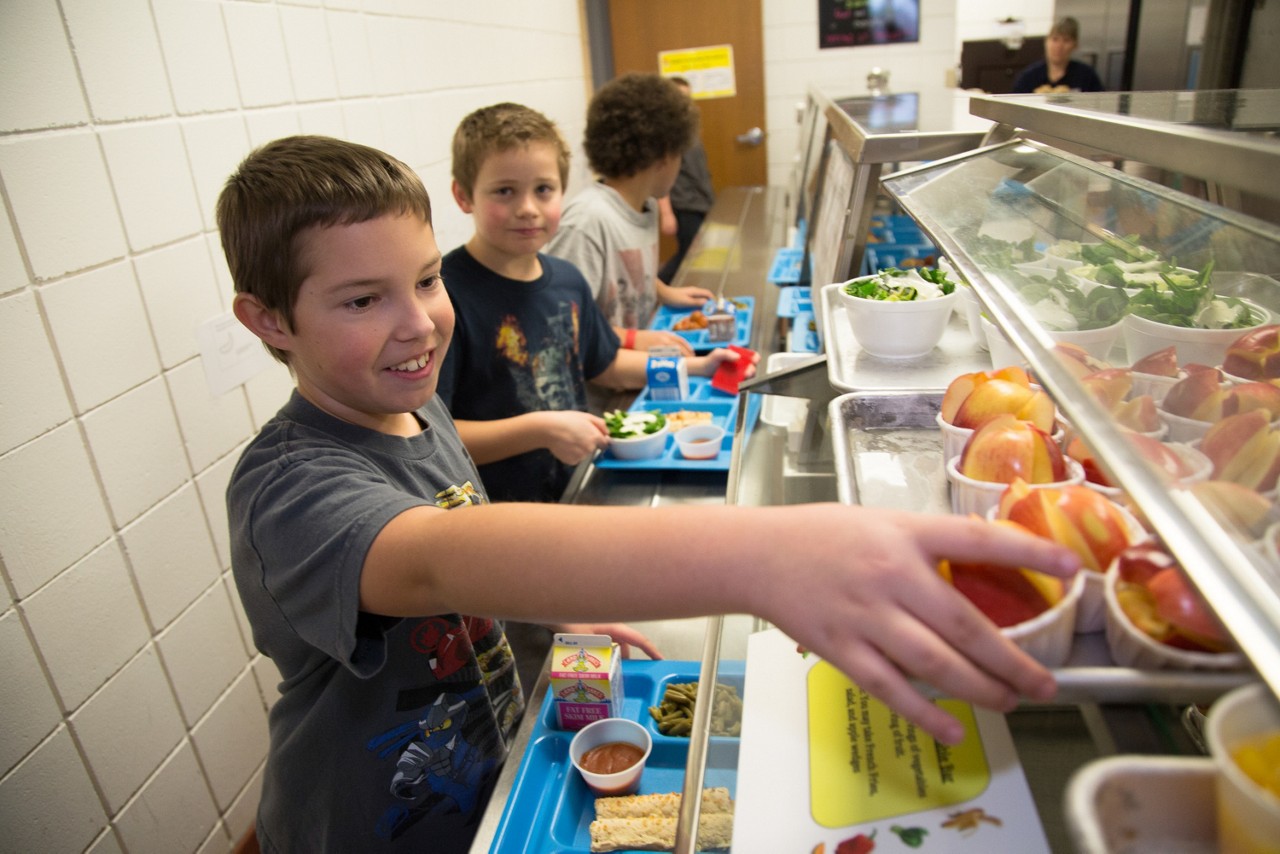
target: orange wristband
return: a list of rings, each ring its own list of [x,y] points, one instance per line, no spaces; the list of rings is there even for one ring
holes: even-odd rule
[[[628,349],[635,349],[637,329],[626,329],[623,346]]]

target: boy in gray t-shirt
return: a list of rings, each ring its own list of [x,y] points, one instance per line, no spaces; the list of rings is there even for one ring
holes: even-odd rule
[[[936,572],[939,558],[1021,565],[1069,576],[1080,562],[1060,546],[978,520],[826,505],[780,508],[691,505],[637,508],[489,502],[444,407],[435,398],[437,370],[450,342],[455,317],[442,281],[427,192],[411,169],[381,151],[325,137],[290,137],[254,150],[231,177],[218,201],[218,224],[235,288],[233,312],[292,371],[297,392],[242,453],[227,492],[233,571],[256,646],[281,669],[280,696],[269,713],[270,738],[256,828],[264,852],[465,852],[521,711],[518,687],[499,619],[552,623],[567,630],[604,632],[655,657],[658,651],[637,631],[609,622],[750,612],[770,621],[931,734],[951,744],[963,738],[963,727],[910,683],[916,677],[961,700],[1009,710],[1020,693],[1046,700],[1055,690],[1053,676],[1012,644]]]

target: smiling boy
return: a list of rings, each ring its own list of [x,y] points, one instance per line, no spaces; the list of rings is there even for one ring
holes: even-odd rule
[[[639,509],[519,503],[492,504],[434,388],[454,328],[425,190],[410,168],[380,151],[324,137],[290,137],[254,150],[229,179],[218,202],[218,223],[235,287],[234,313],[292,371],[298,386],[290,399],[245,448],[229,480],[227,502],[233,572],[257,648],[274,661],[283,677],[269,717],[270,738],[257,821],[258,844],[267,852],[466,852],[523,707],[500,620],[577,621],[653,650],[625,627],[592,621],[665,619],[720,613],[753,613],[775,624],[928,732],[953,744],[963,728],[910,683],[918,678],[957,698],[1000,709],[1011,709],[1020,694],[1046,700],[1054,691],[1053,676],[1016,648],[935,571],[940,556],[1072,574],[1079,561],[1064,547],[975,520],[826,505],[762,508],[691,505]]]
[[[556,232],[569,168],[569,151],[552,122],[541,113],[519,104],[501,103],[476,110],[463,119],[453,137],[453,198],[464,212],[472,215],[476,230],[466,244],[445,255],[442,268],[457,319],[453,343],[442,367],[439,394],[449,407],[462,439],[478,465],[491,500],[559,501],[575,466],[609,444],[603,418],[589,412],[589,384],[599,391],[636,390],[646,385],[647,353],[621,347],[580,272],[569,262],[540,253]],[[722,362],[740,358],[732,351],[718,348],[709,354],[686,359],[690,375],[711,376]]]

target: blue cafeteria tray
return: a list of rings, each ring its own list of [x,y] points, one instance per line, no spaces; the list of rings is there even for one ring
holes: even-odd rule
[[[687,460],[682,457],[673,437],[669,432],[664,452],[656,458],[640,460],[624,460],[614,457],[608,449],[601,451],[593,463],[598,468],[638,470],[728,471],[734,440],[734,429],[741,396],[728,394],[712,386],[710,377],[689,377],[689,397],[678,400],[652,400],[647,386],[630,406],[628,411],[657,409],[665,414],[686,409],[712,412],[712,423],[725,428],[725,435],[720,454],[715,458],[704,460]],[[748,427],[758,416],[762,397],[756,393],[748,396]]]
[[[594,797],[568,759],[568,748],[574,732],[557,729],[549,692],[541,705],[489,854],[590,854],[589,826],[594,817]],[[624,700],[622,716],[645,724],[652,738],[653,747],[641,779],[639,794],[682,792],[689,739],[659,734],[648,707],[659,705],[667,684],[699,681],[699,661],[650,660],[626,660],[622,662]],[[736,795],[737,737],[711,737],[704,786],[729,788],[731,796]],[[723,661],[716,681],[733,687],[743,694],[745,661]]]
[[[777,250],[768,276],[767,280],[779,285],[794,284],[798,282],[800,278],[803,255],[803,248],[784,247]]]
[[[753,296],[728,297],[727,299],[735,304],[735,333],[732,340],[724,342],[712,342],[706,329],[684,331],[671,329],[673,325],[693,312],[694,308],[678,309],[660,305],[649,327],[655,330],[671,331],[686,339],[697,353],[706,353],[717,347],[723,347],[733,344],[745,347],[749,346],[755,301]]]
[[[781,318],[788,318],[795,317],[801,312],[813,312],[812,288],[805,286],[797,286],[780,289],[777,310],[777,315]]]
[[[937,248],[930,243],[920,243],[916,244],[870,244],[865,249],[861,275],[872,275],[880,270],[892,267],[900,268],[905,260],[910,259],[928,261],[927,266],[935,266],[938,253]]]
[[[787,346],[788,352],[799,353],[816,353],[821,352],[821,344],[816,329],[814,314],[810,311],[797,314],[787,335]]]

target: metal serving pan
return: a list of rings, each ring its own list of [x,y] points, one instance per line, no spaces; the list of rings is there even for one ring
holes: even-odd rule
[[[940,408],[942,391],[854,391],[834,398],[829,406],[837,495],[843,503],[940,514],[951,512],[940,434],[935,419]],[[1055,703],[1208,703],[1233,688],[1257,678],[1249,671],[1223,673],[1173,670],[1147,671],[1115,665],[1102,633],[1077,634],[1070,660],[1055,672],[1060,688]]]

